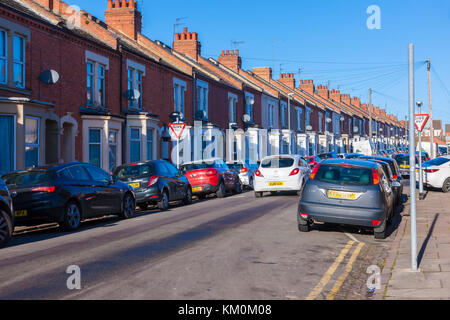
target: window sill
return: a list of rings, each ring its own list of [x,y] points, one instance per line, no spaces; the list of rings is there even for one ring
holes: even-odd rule
[[[23,94],[24,95],[31,96],[32,91],[28,89],[20,88],[13,87],[2,84],[0,84],[0,90],[3,90],[15,93]]]

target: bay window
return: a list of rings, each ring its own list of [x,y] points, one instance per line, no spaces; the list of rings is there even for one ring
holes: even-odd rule
[[[40,136],[40,119],[33,117],[26,117],[25,120],[25,167],[39,166],[39,158]]]
[[[5,30],[0,29],[0,84],[8,84],[8,47],[7,34]]]
[[[89,163],[98,167],[101,167],[101,149],[102,151],[101,142],[101,129],[94,128],[90,128],[89,131]]]
[[[130,128],[130,138],[129,142],[130,148],[130,162],[139,162],[141,159],[141,129],[139,128]]]
[[[25,88],[25,38],[18,35],[14,35],[13,40],[13,77],[15,86],[19,88]]]

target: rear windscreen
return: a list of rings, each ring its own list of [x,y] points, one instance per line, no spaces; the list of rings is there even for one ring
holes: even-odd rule
[[[156,174],[156,170],[155,169],[154,164],[142,164],[140,165],[135,165],[123,167],[119,167],[114,174],[117,178],[121,179],[134,178],[142,178],[147,176],[151,176]]]
[[[318,170],[314,179],[320,181],[329,183],[333,183],[343,185],[368,185],[372,184],[372,169],[368,168],[348,167],[333,165],[321,165]]]
[[[29,186],[40,184],[51,183],[51,175],[49,171],[33,171],[31,172],[20,172],[6,175],[2,177],[4,181],[8,187],[13,188]]]
[[[450,162],[450,158],[435,158],[435,159],[428,161],[424,163],[424,166],[439,166],[448,162]]]
[[[305,158],[305,160],[309,163],[313,162],[314,160],[314,158]]]
[[[266,159],[262,161],[261,166],[263,168],[287,168],[293,166],[294,162],[294,159],[285,157],[286,158],[281,157],[279,158],[272,158]]]
[[[396,156],[395,159],[397,162],[405,163],[409,163],[409,156],[399,155],[401,156]]]
[[[243,164],[237,163],[229,164],[228,162],[228,166],[231,170],[232,169],[240,171],[244,167]]]

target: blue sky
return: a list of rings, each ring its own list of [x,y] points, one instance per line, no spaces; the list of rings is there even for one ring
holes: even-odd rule
[[[432,64],[433,119],[442,119],[444,124],[450,122],[450,84],[450,0],[425,1],[421,0],[327,0],[311,1],[297,0],[259,1],[247,0],[209,1],[195,0],[187,1],[139,0],[143,5],[143,33],[152,39],[160,40],[171,46],[176,18],[183,18],[179,31],[184,27],[199,33],[203,56],[216,58],[222,50],[238,48],[243,59],[243,69],[259,66],[273,66],[275,79],[280,72],[296,72],[296,78],[313,79],[316,84],[329,84],[331,88],[339,88],[341,92],[361,97],[364,102],[368,101],[368,88],[373,87],[373,103],[404,119],[408,111],[407,71],[408,43],[414,43],[416,66],[416,100],[424,101],[424,111],[428,111],[427,81],[426,66],[423,62],[429,57]],[[107,6],[107,0],[68,0],[68,4],[74,4],[104,20],[104,12]],[[369,16],[366,11],[370,5],[378,5],[381,10],[381,30],[368,30],[366,23]],[[243,42],[236,47],[232,42]]]

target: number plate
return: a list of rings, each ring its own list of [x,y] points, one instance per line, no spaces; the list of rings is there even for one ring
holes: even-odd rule
[[[344,192],[329,190],[327,194],[329,198],[342,199],[352,200],[356,199],[356,193]]]
[[[271,186],[283,186],[284,184],[284,182],[269,182],[268,185]]]
[[[410,168],[410,165],[400,165],[401,168]]]
[[[27,210],[18,210],[14,212],[14,217],[26,217],[28,214]]]
[[[203,190],[203,187],[193,187],[192,190],[192,192],[198,192]]]
[[[140,183],[138,182],[136,183],[130,183],[129,185],[133,187],[134,188],[139,188],[140,187]]]

